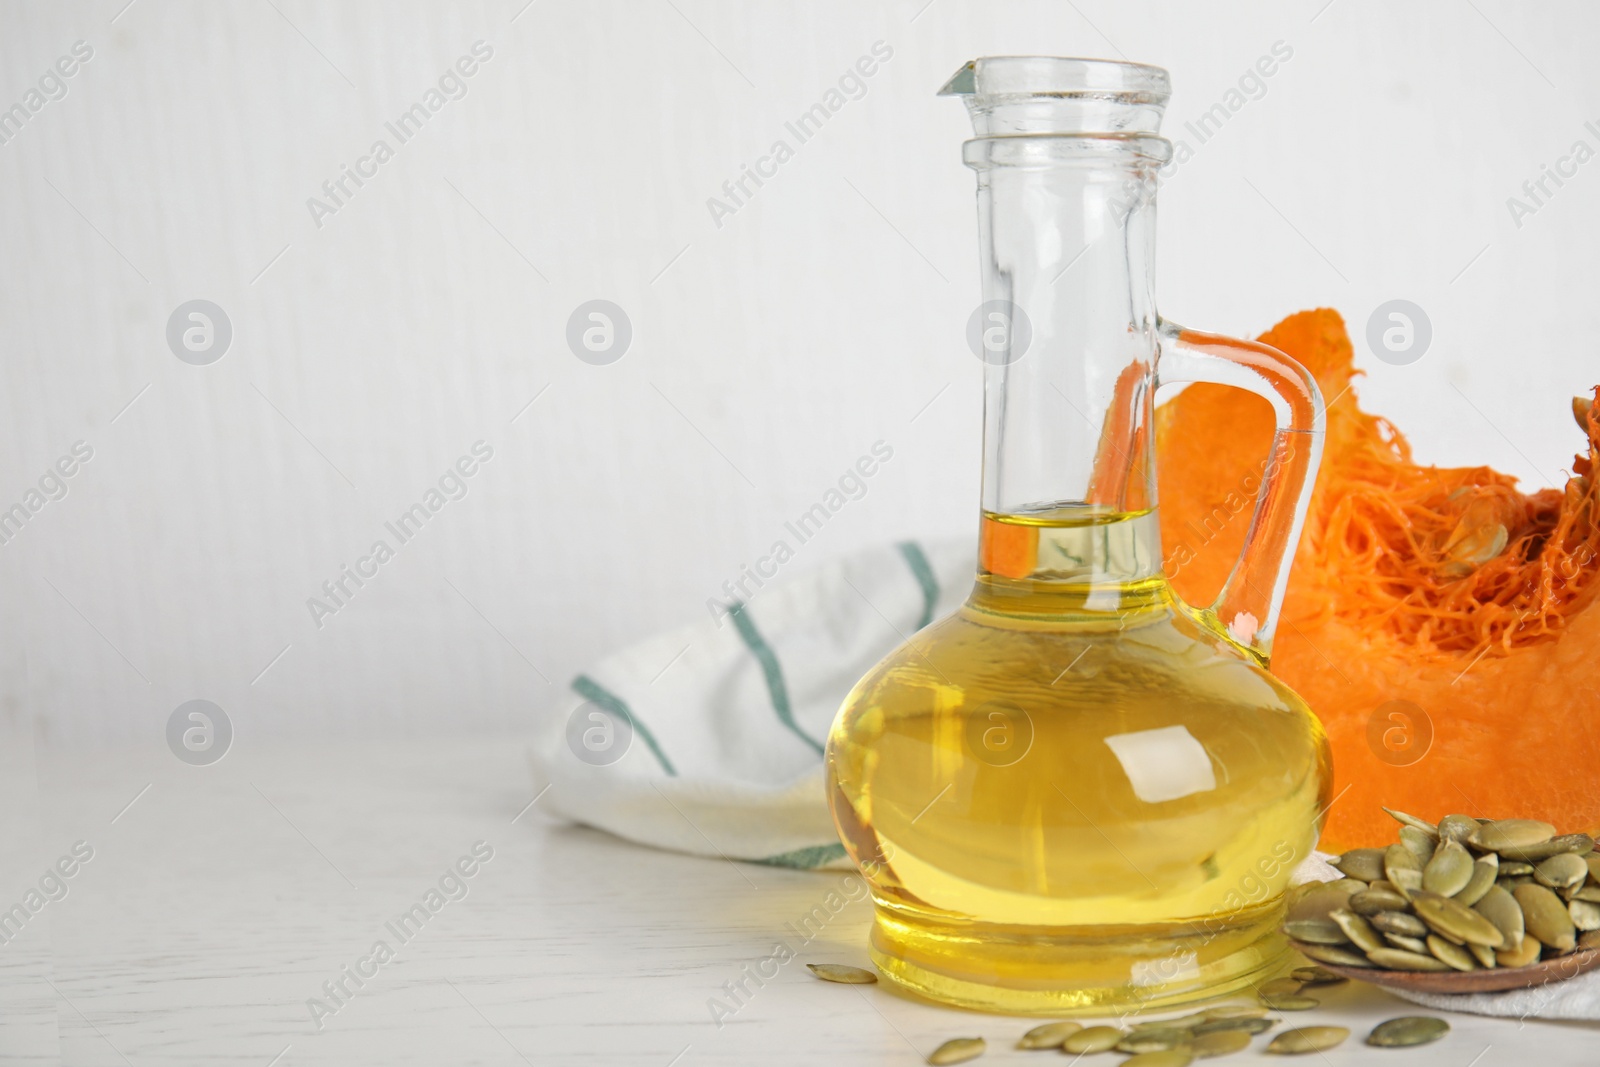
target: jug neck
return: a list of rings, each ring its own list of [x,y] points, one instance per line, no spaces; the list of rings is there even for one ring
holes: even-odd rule
[[[1154,287],[1156,170],[1170,158],[1170,144],[1155,134],[1166,98],[1164,71],[1136,65],[1076,60],[1006,58],[974,61],[945,90],[966,97],[977,137],[964,145],[964,161],[977,172],[982,292],[976,338],[985,363],[982,571],[1000,578],[1137,585],[1161,575],[1159,540],[1152,514],[1156,499],[1153,448],[1154,363],[1159,347]]]

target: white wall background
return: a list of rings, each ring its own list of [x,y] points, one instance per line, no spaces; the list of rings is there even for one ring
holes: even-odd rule
[[[1394,417],[1430,461],[1496,465],[1535,484],[1558,484],[1577,444],[1564,399],[1600,380],[1587,314],[1597,283],[1600,163],[1590,163],[1518,229],[1505,201],[1581,138],[1600,148],[1599,8],[1579,3],[1302,1],[1246,3],[1017,2],[747,3],[736,0],[520,0],[471,4],[106,1],[0,5],[0,108],[19,100],[78,39],[95,55],[0,153],[0,507],[10,506],[80,439],[95,455],[0,553],[6,623],[27,636],[29,675],[8,671],[6,714],[57,742],[156,742],[173,707],[198,696],[228,708],[240,736],[525,726],[587,661],[654,629],[686,621],[879,438],[895,458],[790,566],[794,572],[867,542],[972,529],[978,461],[978,368],[961,335],[977,296],[972,177],[959,161],[964,109],[932,94],[963,61],[981,54],[1121,55],[1172,70],[1171,134],[1214,103],[1279,40],[1294,56],[1162,192],[1161,290],[1167,315],[1197,327],[1252,335],[1294,309],[1331,304],[1360,332],[1377,304],[1402,296],[1427,309],[1434,346],[1411,367],[1382,365],[1360,343],[1366,405]],[[453,502],[319,630],[305,603],[480,438],[495,455]],[[705,202],[881,39],[894,59],[734,217],[715,227]],[[479,39],[494,57],[340,212],[316,226],[305,202],[370,144]],[[587,366],[563,342],[571,310],[596,296],[619,303],[633,320],[633,346],[618,364]],[[217,302],[233,323],[232,348],[210,367],[180,363],[163,340],[169,314],[195,297]]]

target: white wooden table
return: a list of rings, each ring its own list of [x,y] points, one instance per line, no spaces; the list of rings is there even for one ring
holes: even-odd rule
[[[843,876],[763,868],[651,851],[541,817],[517,738],[469,737],[410,743],[341,741],[324,747],[266,748],[241,743],[213,767],[187,767],[162,748],[75,754],[45,751],[30,766],[13,749],[0,790],[8,850],[0,908],[9,908],[75,841],[86,841],[95,854],[67,880],[68,896],[44,906],[0,952],[0,1063],[277,1065],[590,1063],[660,1067],[708,1064],[915,1064],[948,1036],[986,1035],[992,1051],[981,1063],[1053,1063],[1010,1047],[1029,1022],[947,1010],[909,1000],[885,988],[822,984],[803,968],[809,960],[863,963],[869,904],[849,903],[802,952],[718,1025],[707,1003],[762,958]],[[1423,1049],[1379,1053],[1358,1043],[1373,1023],[1412,1009],[1368,987],[1327,992],[1323,1009],[1293,1019],[1349,1025],[1357,1036],[1316,1063],[1329,1067],[1356,1062],[1487,1067],[1539,1059],[1544,1064],[1593,1063],[1599,1034],[1594,1027],[1454,1017],[1448,1038]],[[439,909],[403,944],[389,926],[480,840],[494,851]],[[322,988],[357,967],[373,974],[316,1026],[307,1000],[336,1004]],[[368,955],[379,939],[396,950],[382,967]]]

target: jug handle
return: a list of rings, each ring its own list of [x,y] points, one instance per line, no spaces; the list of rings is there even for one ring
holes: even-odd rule
[[[1195,613],[1210,627],[1221,632],[1265,667],[1268,663],[1291,568],[1309,506],[1322,453],[1326,419],[1325,405],[1315,378],[1291,357],[1267,345],[1194,331],[1163,320],[1159,327],[1161,346],[1156,373],[1157,386],[1181,383],[1211,383],[1243,388],[1267,400],[1273,408],[1276,427],[1273,448],[1264,467],[1255,508],[1240,556],[1213,605]]]

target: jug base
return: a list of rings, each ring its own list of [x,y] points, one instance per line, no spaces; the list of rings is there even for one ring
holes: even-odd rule
[[[879,904],[870,939],[870,956],[886,979],[926,999],[984,1012],[1052,1017],[1097,1016],[1170,1009],[1248,989],[1280,969],[1288,958],[1288,943],[1277,929],[1282,913],[1281,900],[1215,921],[1114,927],[1017,927],[967,921],[946,923]]]

